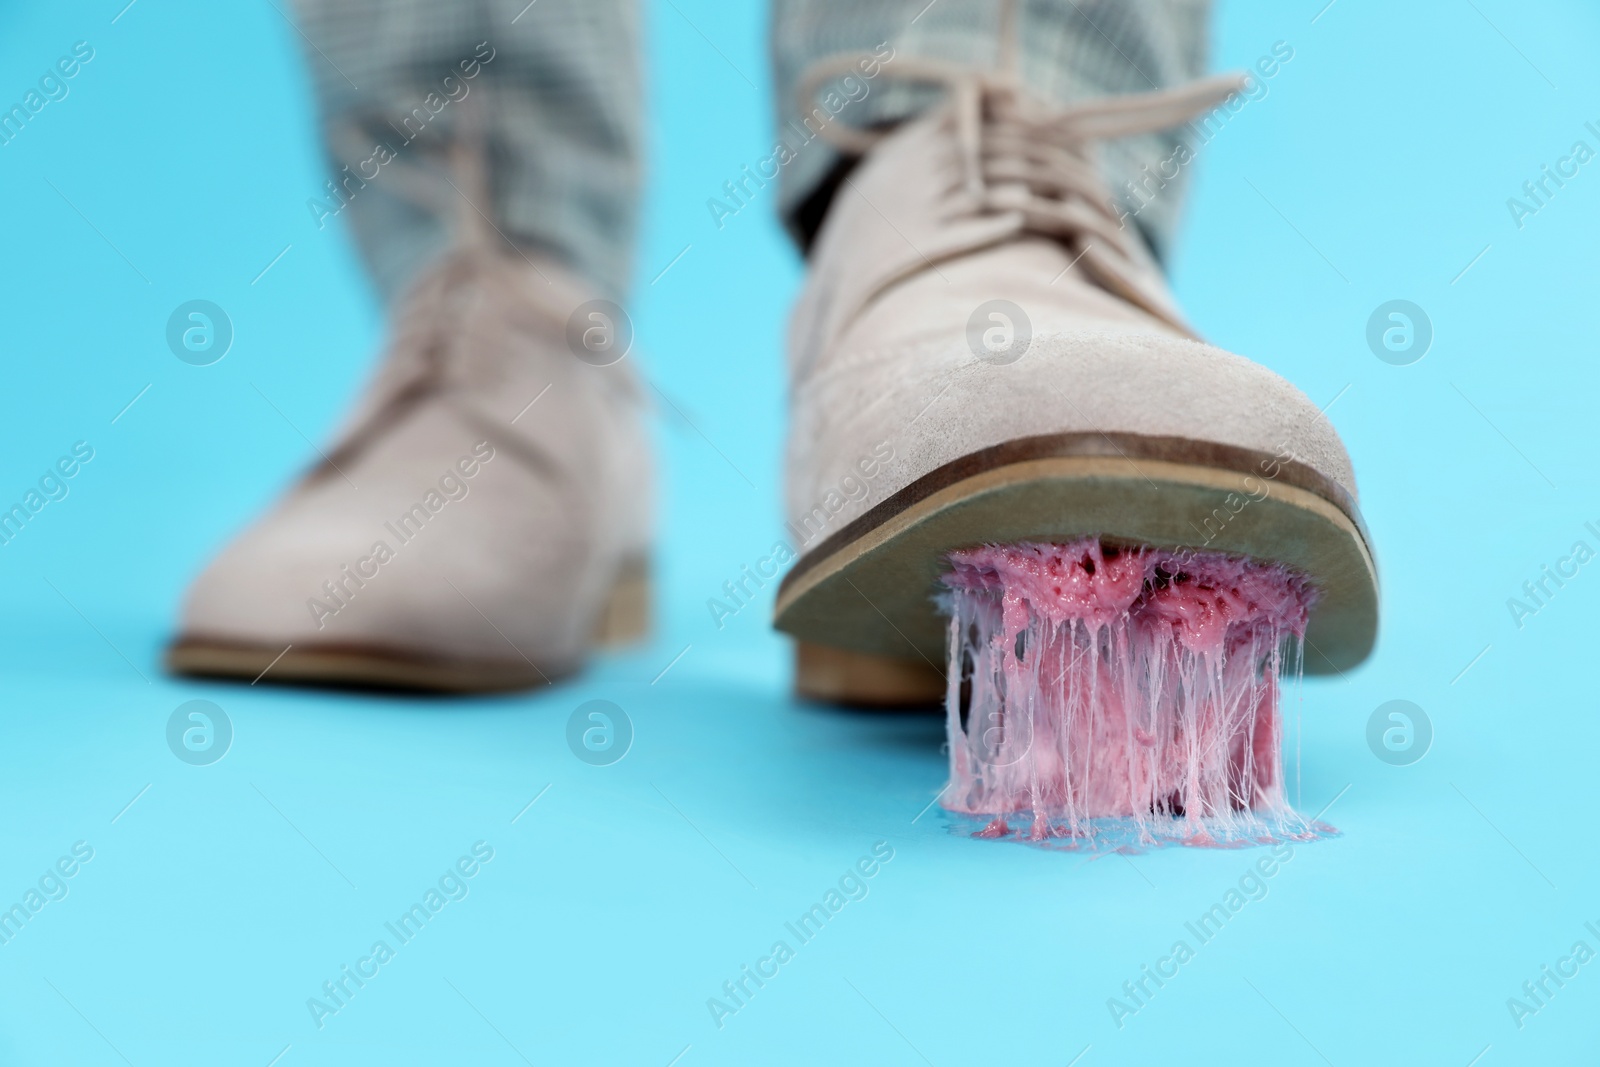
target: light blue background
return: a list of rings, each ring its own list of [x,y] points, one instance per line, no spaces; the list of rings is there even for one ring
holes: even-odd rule
[[[1600,564],[1591,564],[1519,631],[1505,603],[1598,520],[1594,352],[1600,162],[1591,163],[1519,231],[1505,202],[1600,120],[1599,15],[1581,2],[1224,3],[1217,25],[1217,67],[1243,66],[1286,40],[1296,56],[1202,154],[1174,284],[1199,326],[1218,342],[1283,372],[1329,409],[1353,453],[1384,578],[1384,629],[1375,658],[1355,674],[1304,685],[1303,806],[1342,828],[1342,838],[1307,846],[1120,1031],[1105,1004],[1236,882],[1258,853],[1177,850],[1097,861],[951,837],[928,803],[945,779],[937,720],[823,710],[790,701],[787,649],[754,606],[717,630],[704,602],[778,538],[782,324],[800,269],[768,213],[749,209],[716,230],[704,201],[770,144],[762,17],[756,4],[650,3],[653,169],[634,307],[640,364],[746,477],[675,417],[658,422],[666,476],[656,637],[553,691],[505,698],[429,701],[176,682],[157,666],[186,579],[307,463],[368,369],[383,326],[342,229],[316,232],[303,204],[321,183],[299,40],[272,4],[157,0],[83,2],[7,6],[0,18],[0,101],[8,105],[78,39],[97,56],[0,156],[4,233],[0,500],[16,499],[74,440],[90,441],[96,457],[0,556],[4,742],[0,749],[0,900],[9,904],[79,839],[96,855],[0,954],[0,1064],[541,1063],[731,1064],[1202,1063],[1593,1064],[1600,1041],[1600,962],[1591,963],[1519,1031],[1505,1002],[1600,921],[1593,809],[1598,745],[1593,679]],[[319,1032],[305,1003],[479,839],[496,849],[465,900],[450,905]],[[896,851],[869,887],[719,1032],[705,1005],[879,840]],[[207,369],[180,364],[162,342],[168,312],[195,297],[227,307],[238,334],[228,358]],[[638,731],[631,753],[611,768],[580,764],[562,740],[569,711],[596,696],[624,706]],[[1368,313],[1392,297],[1420,303],[1437,331],[1428,356],[1409,368],[1380,363],[1363,341]],[[166,750],[167,715],[195,696],[223,704],[237,733],[225,760],[195,769]],[[1420,764],[1385,766],[1364,741],[1372,709],[1400,697],[1426,708],[1437,736]]]

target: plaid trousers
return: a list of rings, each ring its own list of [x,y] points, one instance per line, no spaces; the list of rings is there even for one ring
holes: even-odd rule
[[[297,0],[309,66],[313,70],[333,174],[317,221],[346,210],[365,260],[380,290],[390,298],[450,243],[448,198],[468,195],[445,180],[450,149],[469,139],[488,162],[481,202],[470,199],[514,243],[552,255],[616,298],[627,292],[637,220],[644,122],[640,17],[633,0]],[[1017,0],[1020,74],[1033,90],[1061,101],[1164,87],[1195,78],[1205,66],[1209,0]],[[795,87],[810,63],[841,52],[870,52],[886,43],[895,53],[990,67],[999,56],[999,3],[980,0],[773,0],[770,43],[778,126],[801,118]],[[856,126],[892,122],[914,115],[936,98],[937,90],[894,79],[892,60],[843,119]],[[836,157],[820,137],[808,143],[782,171],[777,207],[788,224],[835,167]],[[1173,153],[1178,135],[1161,133],[1107,145],[1102,158],[1114,190]],[[1142,207],[1137,220],[1159,253],[1170,237],[1181,198],[1170,193]],[[419,176],[438,188],[433,198],[415,196]],[[405,181],[386,178],[384,169],[398,166],[409,171]]]

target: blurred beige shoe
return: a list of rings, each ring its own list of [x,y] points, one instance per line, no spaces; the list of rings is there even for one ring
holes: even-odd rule
[[[800,639],[798,689],[810,697],[889,704],[941,698],[949,627],[932,599],[949,550],[988,543],[1068,541],[1087,535],[1164,547],[1199,547],[1286,563],[1310,575],[1321,596],[1310,621],[1306,667],[1314,673],[1346,669],[1365,658],[1375,641],[1378,588],[1349,458],[1332,424],[1304,394],[1267,368],[1203,343],[1184,321],[1138,231],[1121,219],[1096,165],[1097,141],[1171,127],[1220,103],[1239,83],[1217,78],[1166,92],[1108,98],[1067,108],[1032,98],[1008,78],[907,58],[890,75],[950,85],[944,104],[889,133],[827,127],[836,143],[866,155],[838,192],[812,252],[808,281],[790,327],[792,422],[788,460],[788,519],[801,553],[777,594],[775,625]],[[838,71],[822,69],[806,82],[808,93]]]
[[[644,567],[650,527],[651,461],[641,422],[638,390],[626,354],[632,331],[617,306],[598,300],[559,265],[492,250],[481,242],[460,248],[435,265],[398,304],[391,347],[347,428],[324,459],[265,516],[224,550],[191,587],[167,665],[179,673],[277,681],[462,691],[512,689],[540,684],[577,670],[595,639],[624,639],[644,632],[648,595]]]

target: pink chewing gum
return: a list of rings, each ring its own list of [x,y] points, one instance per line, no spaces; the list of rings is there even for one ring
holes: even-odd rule
[[[1287,668],[1298,681],[1306,623],[1316,590],[1287,567],[1205,551],[1110,547],[1090,537],[1062,545],[1028,543],[953,551],[940,604],[950,616],[947,714],[951,775],[943,806],[984,824],[975,835],[992,838],[1013,836],[1069,848],[1181,844],[1223,846],[1320,835],[1332,828],[1307,823],[1290,809],[1284,789],[1280,685]]]

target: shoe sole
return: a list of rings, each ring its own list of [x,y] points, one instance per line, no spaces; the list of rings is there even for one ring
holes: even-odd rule
[[[1376,641],[1379,587],[1368,535],[1354,500],[1337,484],[1303,463],[1230,446],[1175,437],[1088,433],[1024,438],[962,457],[920,478],[802,554],[778,588],[774,626],[798,638],[796,690],[803,697],[873,705],[918,704],[941,699],[948,635],[934,600],[949,551],[986,544],[1065,541],[1092,534],[1120,544],[1204,549],[1286,564],[1308,575],[1321,594],[1307,625],[1305,668],[1311,674],[1340,673],[1365,660]]]
[[[168,671],[182,675],[331,687],[451,693],[479,693],[518,690],[550,683],[575,673],[582,665],[576,662],[535,664],[525,659],[460,659],[439,657],[420,651],[350,643],[291,644],[287,648],[185,635],[170,645],[164,661]],[[624,565],[601,611],[594,639],[597,646],[612,647],[641,640],[649,633],[651,585],[647,563],[637,561]]]

